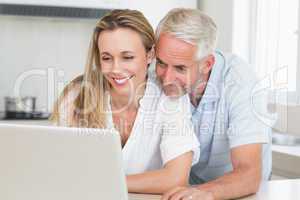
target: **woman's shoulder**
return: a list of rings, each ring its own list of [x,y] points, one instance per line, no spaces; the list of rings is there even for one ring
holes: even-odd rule
[[[66,85],[57,100],[54,105],[52,117],[51,115],[51,121],[55,123],[57,125],[68,126],[71,119],[72,119],[75,108],[74,103],[76,99],[80,93],[81,84],[83,80],[83,75],[80,75],[75,78]]]
[[[83,80],[83,75],[80,75],[71,81],[65,86],[63,91],[61,95],[62,99],[61,101],[66,103],[67,102],[71,102],[75,100],[79,94],[80,92],[81,84]]]

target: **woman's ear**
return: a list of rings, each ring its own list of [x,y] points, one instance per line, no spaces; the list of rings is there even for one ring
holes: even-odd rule
[[[154,45],[153,45],[150,51],[147,52],[147,63],[148,65],[152,63],[152,62],[155,57],[155,50]]]

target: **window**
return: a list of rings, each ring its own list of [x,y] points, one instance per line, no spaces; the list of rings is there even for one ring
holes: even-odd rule
[[[239,0],[234,0],[234,38],[233,51],[240,54],[250,62],[254,67],[259,79],[270,78],[270,87],[275,90],[279,88],[284,89],[290,94],[287,95],[293,94],[293,100],[297,101],[297,95],[300,91],[300,78],[296,78],[300,76],[300,54],[299,29],[300,25],[299,18],[300,17],[299,12],[300,9],[299,0],[291,0],[287,1],[283,0],[247,0],[247,3]]]

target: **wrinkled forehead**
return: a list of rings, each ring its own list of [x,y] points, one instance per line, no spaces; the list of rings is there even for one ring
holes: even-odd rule
[[[172,35],[167,33],[162,33],[159,37],[156,44],[156,56],[162,60],[166,59],[165,60],[173,63],[174,62],[178,61],[179,62],[195,62],[196,60],[197,50],[197,46],[187,42],[181,39],[179,39]]]

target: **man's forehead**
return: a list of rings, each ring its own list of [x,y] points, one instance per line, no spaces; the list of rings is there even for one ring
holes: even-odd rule
[[[189,43],[181,39],[179,39],[172,35],[170,34],[165,33],[161,34],[157,43],[156,48],[157,56],[161,59],[166,58],[171,58],[181,61],[179,60],[186,61],[195,61],[195,59],[197,51],[197,46]]]
[[[157,46],[158,46],[163,43],[166,44],[173,44],[174,47],[179,46],[181,46],[187,48],[193,49],[197,49],[197,45],[193,44],[190,42],[188,42],[183,39],[179,38],[174,35],[170,33],[161,33],[157,41]]]

